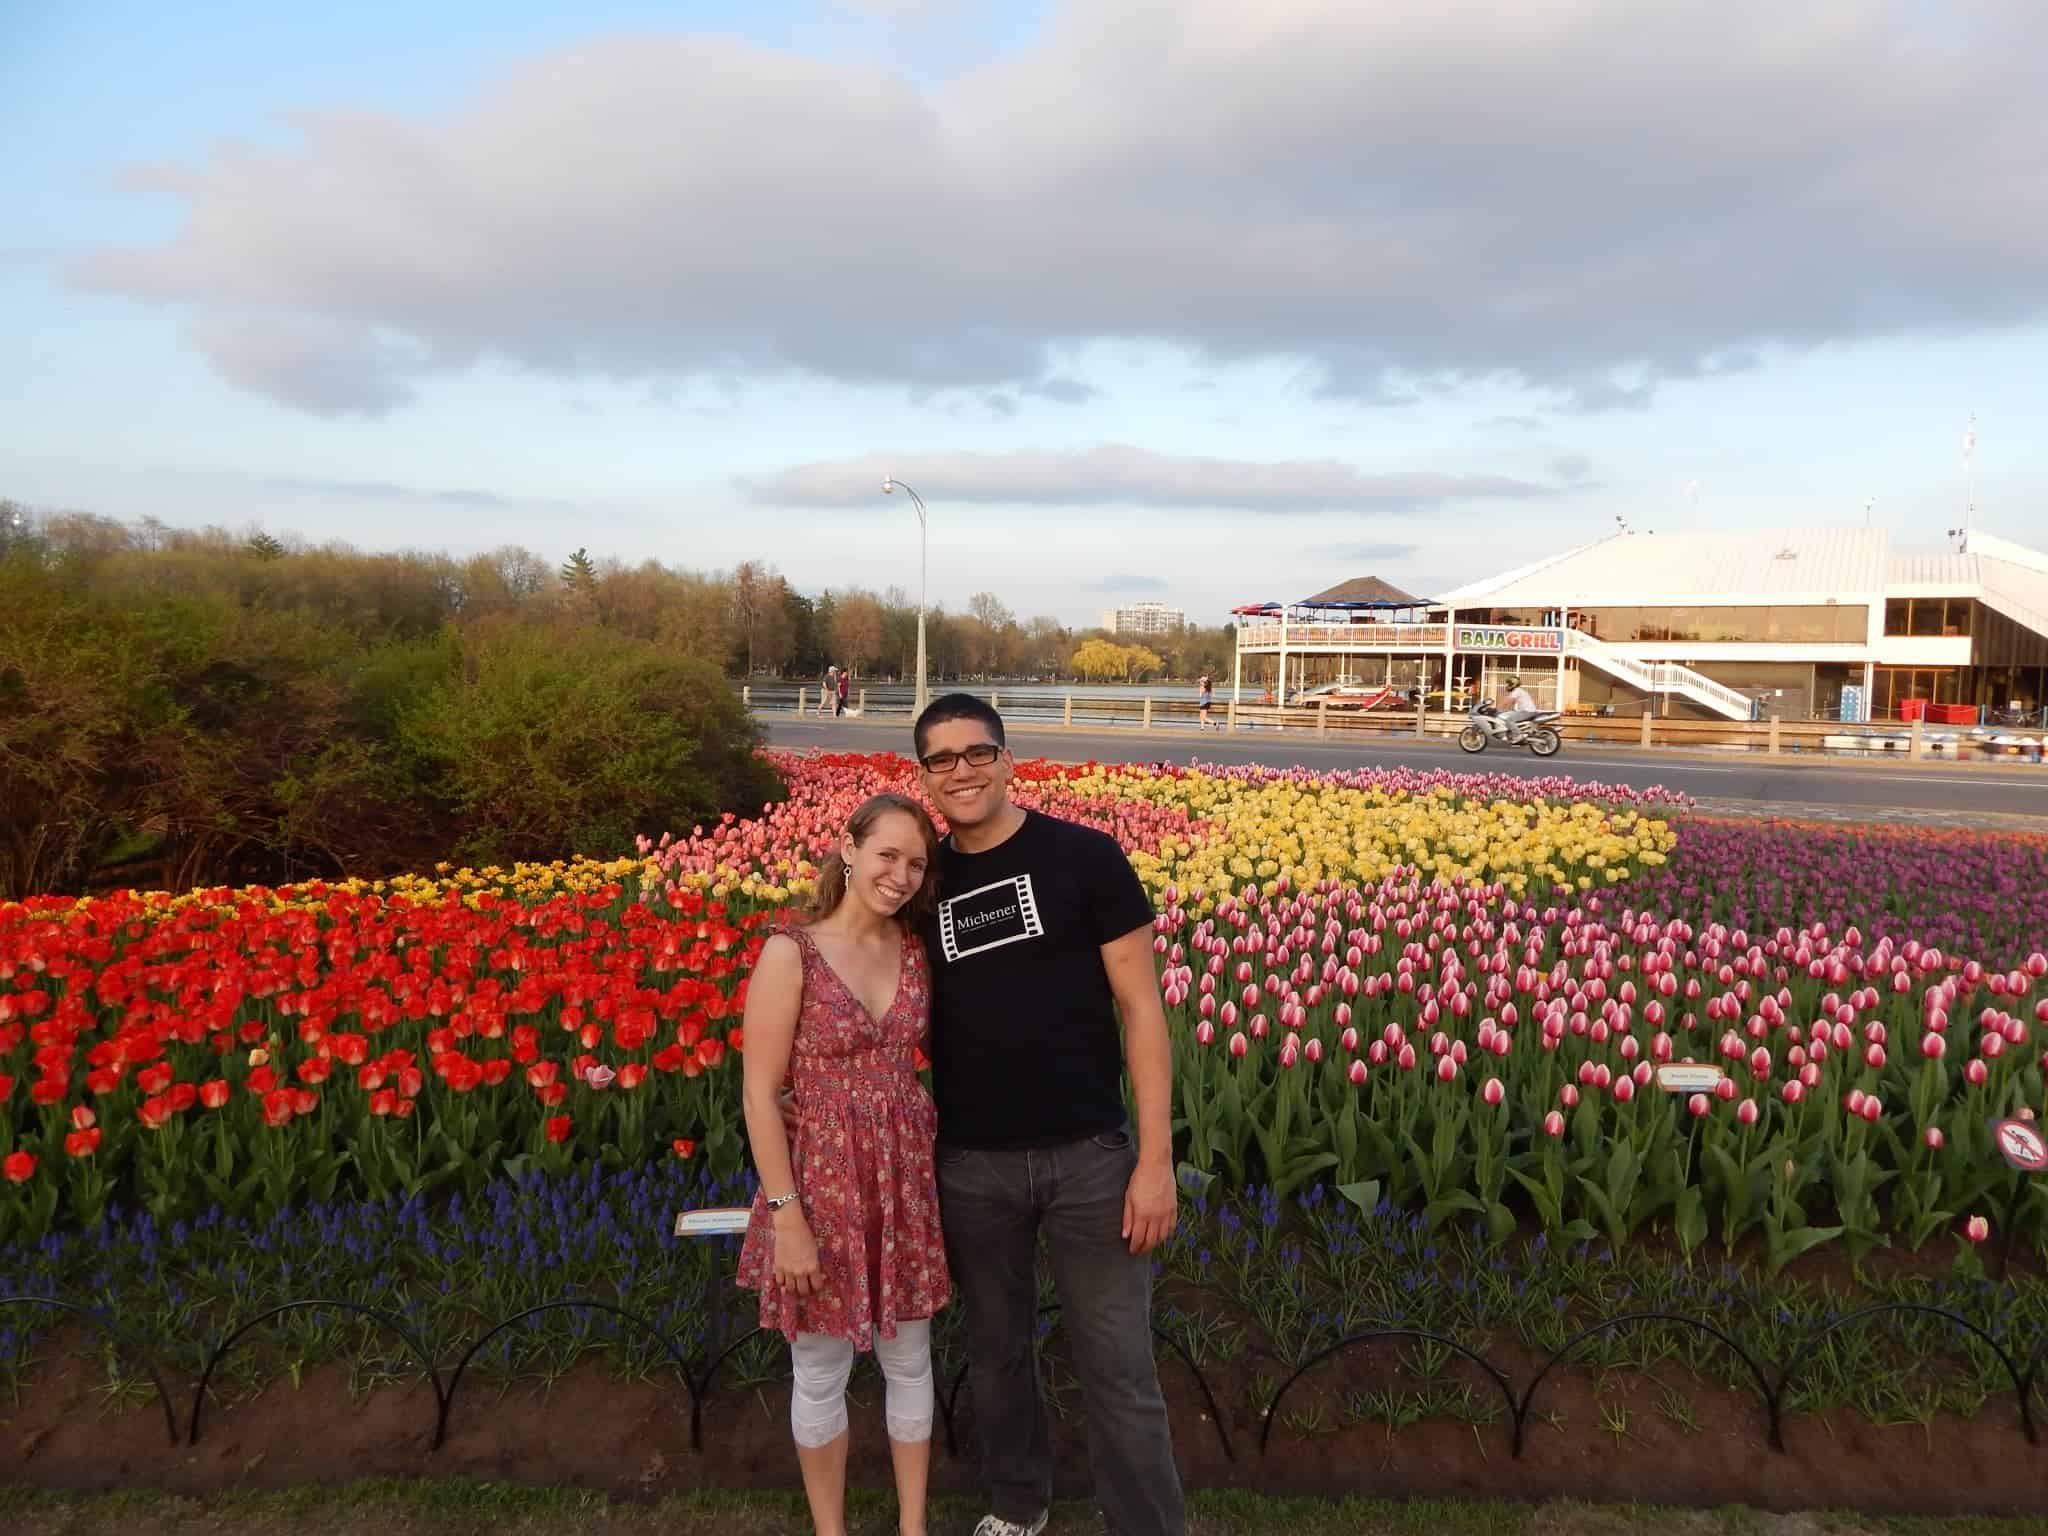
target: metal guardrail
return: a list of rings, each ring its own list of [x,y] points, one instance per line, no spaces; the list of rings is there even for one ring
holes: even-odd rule
[[[1568,742],[1783,755],[1890,756],[1900,759],[2035,764],[2048,760],[2048,728],[1944,727],[1918,722],[1851,723],[1820,720],[1732,720],[1569,712],[1562,723]],[[1145,696],[1011,689],[996,685],[959,688],[992,701],[1013,724],[1081,730],[1111,729],[1201,736],[1198,708],[1192,695],[1180,693]],[[1469,720],[1464,711],[1418,713],[1412,709],[1292,708],[1240,703],[1234,708],[1220,695],[1212,711],[1212,734],[1274,731],[1325,738],[1358,740],[1375,736],[1454,736]],[[911,690],[893,687],[857,690],[848,702],[862,719],[911,721]],[[748,703],[759,714],[774,717],[796,713],[799,685],[766,683],[743,690]],[[804,717],[816,716],[816,690],[804,689]]]

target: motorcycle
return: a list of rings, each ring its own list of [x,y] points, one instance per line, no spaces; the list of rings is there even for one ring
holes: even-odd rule
[[[1538,757],[1549,758],[1561,749],[1562,738],[1554,722],[1561,718],[1560,711],[1544,711],[1512,723],[1508,722],[1494,704],[1482,700],[1473,706],[1468,724],[1461,730],[1457,739],[1459,747],[1467,753],[1481,753],[1491,745],[1506,747],[1524,746]]]

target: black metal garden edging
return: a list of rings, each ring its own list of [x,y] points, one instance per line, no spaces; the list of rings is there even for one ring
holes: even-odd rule
[[[399,1334],[425,1372],[435,1396],[437,1408],[436,1449],[439,1444],[438,1426],[446,1420],[447,1398],[431,1355],[404,1321],[383,1310],[360,1303],[338,1298],[312,1298],[292,1301],[273,1307],[230,1330],[209,1354],[196,1387],[188,1425],[187,1446],[197,1445],[207,1387],[216,1369],[228,1350],[249,1332],[280,1315],[297,1310],[333,1309],[352,1312],[377,1322]]]
[[[1359,1343],[1398,1338],[1416,1339],[1450,1350],[1481,1368],[1501,1393],[1510,1417],[1513,1456],[1519,1459],[1537,1392],[1549,1375],[1586,1341],[1624,1327],[1661,1323],[1691,1328],[1720,1342],[1744,1365],[1760,1393],[1770,1448],[1782,1454],[1785,1398],[1802,1368],[1833,1334],[1850,1325],[1894,1313],[1940,1318],[1984,1343],[2006,1371],[2017,1395],[2021,1431],[2030,1445],[2040,1444],[2030,1401],[2048,1361],[2048,1334],[2024,1358],[1998,1341],[1984,1326],[1951,1309],[1913,1301],[1875,1303],[1824,1322],[1798,1342],[1775,1381],[1737,1338],[1713,1322],[1681,1313],[1650,1311],[1626,1313],[1582,1328],[1544,1361],[1518,1397],[1508,1377],[1481,1353],[1443,1334],[1404,1325],[1362,1330],[1335,1341],[1302,1362],[1277,1389],[1260,1416],[1259,1452],[1265,1455],[1285,1397],[1307,1374]],[[524,1309],[492,1325],[466,1347],[446,1381],[422,1339],[404,1320],[386,1310],[341,1298],[311,1298],[282,1303],[231,1327],[207,1354],[195,1390],[182,1442],[198,1444],[208,1388],[224,1357],[249,1333],[283,1314],[307,1310],[334,1310],[363,1316],[398,1335],[411,1351],[435,1396],[436,1416],[430,1451],[440,1451],[446,1440],[456,1393],[475,1359],[492,1339],[528,1318],[554,1311],[600,1311],[619,1317],[658,1339],[690,1390],[692,1451],[702,1452],[702,1408],[725,1361],[763,1330],[751,1328],[718,1346],[708,1343],[699,1369],[674,1336],[640,1313],[597,1298],[570,1296]],[[171,1445],[180,1444],[179,1422],[156,1356],[101,1308],[49,1295],[0,1295],[0,1307],[39,1306],[81,1318],[103,1334],[119,1355],[139,1363],[157,1392]],[[1152,1333],[1185,1363],[1197,1383],[1225,1459],[1237,1460],[1227,1424],[1204,1372],[1178,1339],[1155,1324]],[[960,1455],[956,1416],[968,1369],[962,1364],[938,1403],[950,1456]],[[1058,1302],[1040,1306],[1040,1317],[1060,1312]]]
[[[0,1297],[0,1308],[18,1305],[30,1305],[46,1307],[84,1318],[101,1331],[118,1350],[126,1350],[134,1356],[149,1375],[163,1410],[170,1444],[175,1447],[180,1437],[174,1408],[164,1381],[150,1353],[142,1349],[101,1310],[83,1304],[45,1295],[19,1294]]]

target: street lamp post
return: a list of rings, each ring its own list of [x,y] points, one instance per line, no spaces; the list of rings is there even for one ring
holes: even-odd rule
[[[883,481],[883,492],[888,495],[900,489],[910,498],[918,518],[920,529],[920,586],[917,628],[916,679],[913,714],[921,714],[928,702],[925,623],[928,540],[927,515],[924,502],[910,486],[891,477]]]

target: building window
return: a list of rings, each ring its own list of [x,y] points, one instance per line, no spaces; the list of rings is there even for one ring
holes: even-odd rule
[[[1963,668],[1914,668],[1881,666],[1873,670],[1872,718],[1900,718],[1906,701],[1943,704],[1964,702],[1962,695]]]
[[[1701,643],[1862,644],[1867,637],[1868,610],[1862,605],[1779,605],[1768,606],[1638,607],[1599,607],[1577,612],[1595,638],[1612,643]]]
[[[1918,597],[1887,599],[1884,634],[1893,637],[1968,637],[1972,632],[1973,600],[1961,597]]]

